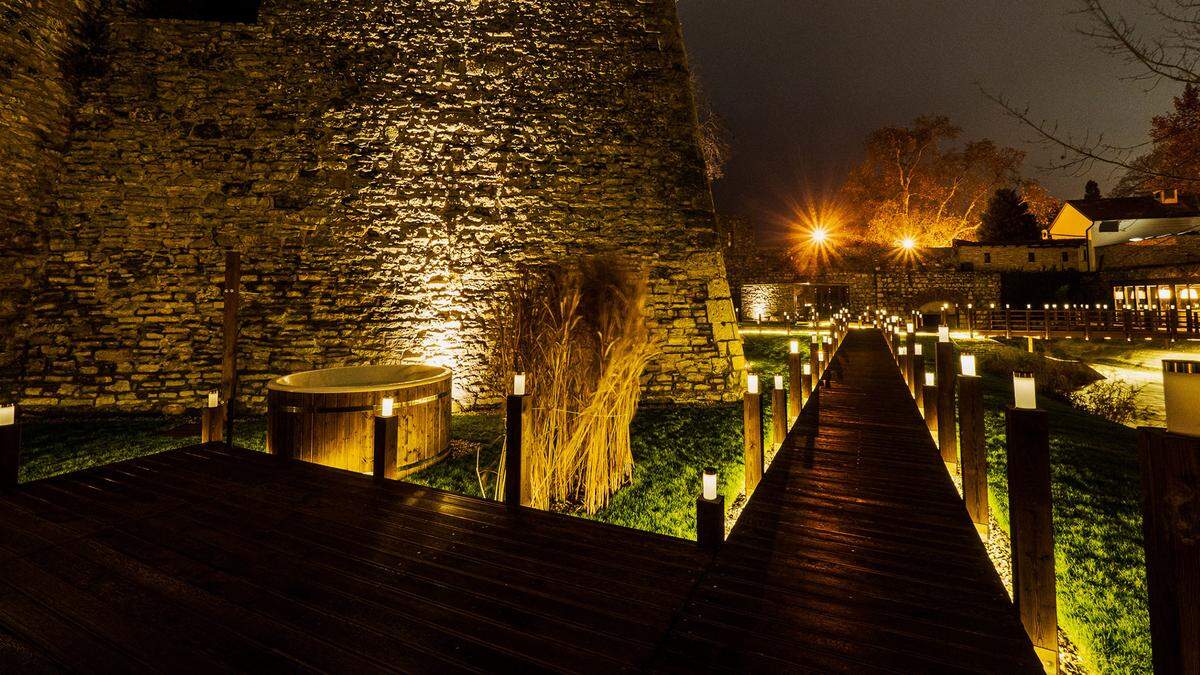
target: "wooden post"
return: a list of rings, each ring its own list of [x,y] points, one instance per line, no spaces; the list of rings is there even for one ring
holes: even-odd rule
[[[952,342],[937,342],[936,347],[936,378],[938,386],[937,413],[939,446],[942,458],[951,474],[957,473],[958,457],[955,400],[955,352]]]
[[[18,486],[21,453],[20,440],[20,421],[17,416],[17,406],[13,405],[0,413],[5,417],[0,422],[0,491],[14,489]]]
[[[1050,329],[1050,310],[1044,308],[1043,313],[1043,339],[1049,339]]]
[[[717,495],[715,499],[710,500],[706,499],[701,495],[696,502],[697,543],[700,548],[707,551],[714,552],[719,549],[724,539],[725,514],[724,495]]]
[[[913,365],[914,385],[913,394],[918,408],[923,410],[924,400],[923,394],[925,373],[925,358],[924,354],[915,354],[913,357]]]
[[[802,378],[801,388],[803,392],[804,402],[811,398],[813,391],[814,379],[812,369],[810,364],[803,364],[806,371],[802,370],[801,380]]]
[[[916,384],[913,374],[913,365],[916,352],[916,344],[915,323],[914,326],[914,331],[906,331],[906,340],[905,338],[907,352],[909,356],[904,374],[910,390],[910,395],[913,391]]]
[[[815,384],[821,375],[820,366],[820,362],[818,356],[821,345],[818,343],[814,342],[810,344],[809,358],[815,389]]]
[[[789,386],[787,399],[788,403],[788,416],[789,422],[798,418],[806,393],[803,380],[801,356],[798,351],[789,353],[788,364],[788,382]]]
[[[531,407],[529,395],[510,394],[506,400],[506,424],[504,500],[509,509],[532,505],[530,466],[523,454],[523,431],[528,421]]]
[[[225,407],[225,429],[224,438],[232,441],[235,412],[235,405],[237,385],[237,335],[238,331],[237,316],[240,299],[239,289],[240,285],[240,252],[227,250],[225,258],[225,275],[223,291],[223,345],[221,391],[221,399]]]
[[[1200,673],[1200,438],[1181,435],[1157,428],[1140,428],[1139,432],[1138,453],[1142,481],[1144,542],[1146,557],[1153,667],[1155,673]]]
[[[761,393],[747,391],[744,396],[744,413],[743,417],[744,427],[744,461],[745,491],[747,498],[751,495],[761,479],[764,471],[763,438]]]
[[[898,368],[906,386],[910,385],[908,377],[911,366],[911,361],[912,357],[907,346],[902,345],[899,351],[901,352],[898,357]]]
[[[922,385],[922,392],[924,418],[931,435],[936,443],[939,434],[938,427],[938,387],[935,385]]]
[[[961,446],[963,496],[968,513],[984,541],[989,537],[989,517],[987,471],[987,452],[985,440],[983,397],[981,378],[977,376],[958,375],[958,403]]]
[[[1011,338],[1011,328],[1012,326],[1011,311],[1010,307],[1006,306],[1004,311],[1005,331],[1005,335],[1006,339]]]
[[[1051,495],[1048,420],[1045,410],[1010,407],[1006,410],[1007,470],[1010,511],[1014,605],[1047,673],[1057,673],[1058,650],[1055,566]]]
[[[384,416],[377,414],[374,418],[373,459],[373,474],[376,481],[395,480],[398,476],[397,456],[398,446],[398,424],[399,418],[395,414]]]
[[[1123,328],[1126,341],[1131,341],[1132,337],[1132,312],[1127,308],[1123,310],[1122,319]]]
[[[226,438],[225,433],[226,429],[227,407],[223,402],[213,406],[207,406],[202,409],[201,432],[201,443],[225,442]]]
[[[787,403],[785,390],[781,386],[773,389],[772,394],[772,440],[776,447],[782,444],[786,437],[789,425],[787,419]],[[782,382],[777,383],[782,385]]]
[[[1178,323],[1178,310],[1174,308],[1167,309],[1166,319],[1167,323],[1168,341],[1172,343],[1176,341],[1177,337]]]

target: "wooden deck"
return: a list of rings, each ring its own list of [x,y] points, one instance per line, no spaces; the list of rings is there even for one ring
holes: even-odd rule
[[[853,333],[840,354],[844,379],[807,408],[718,556],[703,555],[689,542],[526,509],[514,514],[498,504],[396,482],[380,485],[363,476],[219,446],[188,448],[27,485],[0,498],[0,670],[145,671],[572,671],[1040,672],[1037,661],[928,435],[877,333]]]
[[[850,332],[834,366],[843,377],[808,405],[658,654],[657,666],[670,670],[863,672],[886,671],[910,673],[969,671],[997,673],[1042,672],[1041,666],[911,397],[878,332]]]

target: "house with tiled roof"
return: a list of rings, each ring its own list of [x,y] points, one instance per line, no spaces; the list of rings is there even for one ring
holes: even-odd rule
[[[1152,195],[1129,197],[1069,200],[1063,206],[1051,224],[1048,233],[1051,240],[1087,240],[1088,250],[1087,257],[1093,270],[1098,268],[1100,258],[1095,249],[1121,244],[1200,231],[1200,205],[1192,198],[1180,195],[1177,190],[1161,190]]]

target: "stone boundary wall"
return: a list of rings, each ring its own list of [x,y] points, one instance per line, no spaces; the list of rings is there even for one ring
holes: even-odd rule
[[[651,280],[653,324],[664,348],[644,378],[650,400],[717,401],[738,394],[741,350],[700,153],[682,42],[672,0],[541,0],[537,3],[478,0],[264,0],[257,25],[126,19],[112,23],[103,75],[86,83],[51,205],[37,226],[42,245],[26,258],[32,290],[17,329],[22,345],[21,400],[25,405],[174,410],[195,406],[218,382],[223,250],[242,250],[245,297],[239,357],[245,401],[261,408],[268,379],[301,369],[414,358],[455,367],[455,403],[472,407],[495,399],[481,378],[488,365],[488,319],[499,296],[527,267],[586,253],[619,251],[646,264]]]
[[[797,274],[790,281],[749,282],[742,285],[739,292],[741,317],[750,320],[761,312],[766,320],[782,320],[784,312],[794,312],[793,289],[803,284],[841,285],[847,287],[849,309],[856,311],[878,306],[919,308],[946,303],[964,305],[972,302],[980,306],[1000,302],[1001,277],[999,273],[966,272],[951,269],[883,270],[875,272],[835,272],[809,276]]]

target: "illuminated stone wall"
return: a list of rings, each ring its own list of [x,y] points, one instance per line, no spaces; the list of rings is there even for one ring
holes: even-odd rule
[[[525,265],[588,252],[624,251],[645,262],[652,278],[653,320],[665,349],[646,374],[646,394],[656,400],[711,401],[735,396],[742,356],[699,152],[683,49],[673,1],[459,0],[264,0],[257,25],[118,19],[111,26],[103,75],[85,82],[72,135],[39,229],[40,246],[26,258],[32,292],[21,311],[24,404],[166,409],[194,406],[218,381],[222,249],[241,248],[247,295],[241,330],[242,385],[250,403],[261,406],[267,379],[297,369],[397,360],[406,355],[456,367],[456,402],[470,407],[488,398],[478,379],[488,356],[487,323],[497,297]]]

